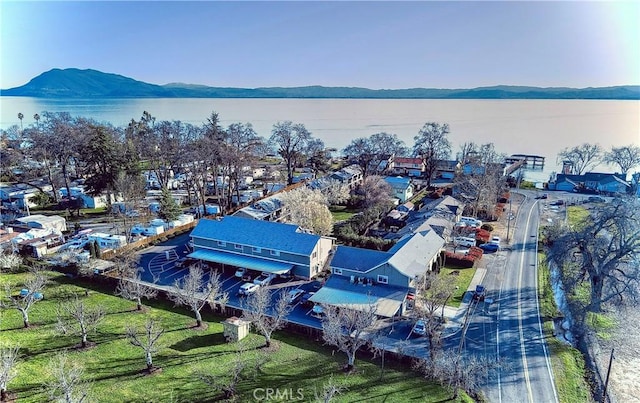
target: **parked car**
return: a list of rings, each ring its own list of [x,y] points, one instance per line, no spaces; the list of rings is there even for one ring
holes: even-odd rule
[[[500,245],[501,239],[499,236],[494,236],[490,239],[492,240],[488,243],[490,243],[498,245]]]
[[[235,277],[242,278],[246,273],[247,275],[248,269],[244,268],[238,268],[235,273]]]
[[[249,295],[255,292],[260,286],[260,285],[253,283],[244,283],[240,288],[238,292],[239,295],[243,296]]]
[[[178,259],[175,264],[175,267],[181,268],[184,267],[188,267],[196,263],[198,261],[196,260],[191,258],[185,257],[181,257],[183,258]]]
[[[475,246],[476,242],[475,238],[467,237],[455,237],[454,239],[454,243],[459,246],[470,247]]]
[[[426,334],[426,325],[424,320],[423,319],[419,319],[415,324],[413,327],[412,332],[413,333],[419,336],[425,336]]]
[[[300,289],[293,289],[295,290],[290,290],[287,295],[287,300],[289,304],[293,304],[297,302],[303,295],[305,293],[304,290]]]
[[[307,304],[312,303],[308,300],[316,293],[313,291],[309,292],[306,292],[301,298],[301,304]]]
[[[589,196],[587,200],[588,202],[599,203],[604,203],[606,200],[604,198],[597,196]]]
[[[495,252],[499,250],[499,245],[495,243],[486,243],[479,246],[483,251],[488,252]]]
[[[272,273],[264,272],[262,272],[260,276],[253,280],[253,283],[262,286],[264,286],[268,285],[275,279],[276,275]]]
[[[473,294],[473,300],[480,301],[484,301],[486,292],[486,288],[482,285],[476,285],[476,287]]]
[[[313,307],[311,315],[315,317],[320,318],[324,316],[324,311],[321,305],[316,304]]]

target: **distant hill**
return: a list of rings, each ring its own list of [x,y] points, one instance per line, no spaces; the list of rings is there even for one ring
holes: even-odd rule
[[[325,87],[321,86],[245,88],[212,87],[201,85],[174,83],[163,85],[150,84],[119,75],[89,69],[85,70],[70,68],[72,69],[53,69],[41,74],[22,86],[0,91],[0,96],[21,96],[45,98],[156,98],[164,97],[171,98],[385,98],[408,99],[603,99],[636,100],[640,99],[640,86],[627,86],[584,88],[551,88],[508,86],[483,87],[470,89],[437,89],[417,88],[392,90],[388,89],[377,90],[355,87]]]

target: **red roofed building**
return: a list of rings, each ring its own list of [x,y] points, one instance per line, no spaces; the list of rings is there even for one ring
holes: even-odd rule
[[[394,157],[389,167],[393,175],[421,176],[425,172],[426,168],[424,161],[420,158]]]

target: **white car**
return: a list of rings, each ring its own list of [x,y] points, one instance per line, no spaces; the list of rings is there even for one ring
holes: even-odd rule
[[[252,283],[244,283],[240,288],[238,292],[240,296],[241,295],[249,295],[257,291],[260,286],[260,285]]]
[[[238,268],[235,273],[235,277],[241,278],[247,273],[247,269],[245,268]]]
[[[293,304],[297,302],[297,300],[301,298],[305,291],[301,289],[293,289],[295,290],[290,290],[287,295],[287,300],[289,304]]]
[[[261,286],[265,286],[268,285],[275,279],[276,275],[272,273],[265,272],[261,272],[263,273],[257,278],[253,280],[253,283]]]
[[[491,239],[490,243],[498,245],[500,245],[501,239],[499,236],[493,236]]]
[[[454,243],[459,246],[468,247],[476,246],[476,242],[474,238],[466,237],[457,237],[455,238],[454,239]]]

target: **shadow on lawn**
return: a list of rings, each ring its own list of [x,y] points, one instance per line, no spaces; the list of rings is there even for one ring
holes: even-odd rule
[[[168,347],[177,351],[184,352],[189,351],[193,349],[208,347],[215,345],[225,344],[226,342],[224,337],[222,333],[209,333],[211,334],[196,335],[183,339]]]

